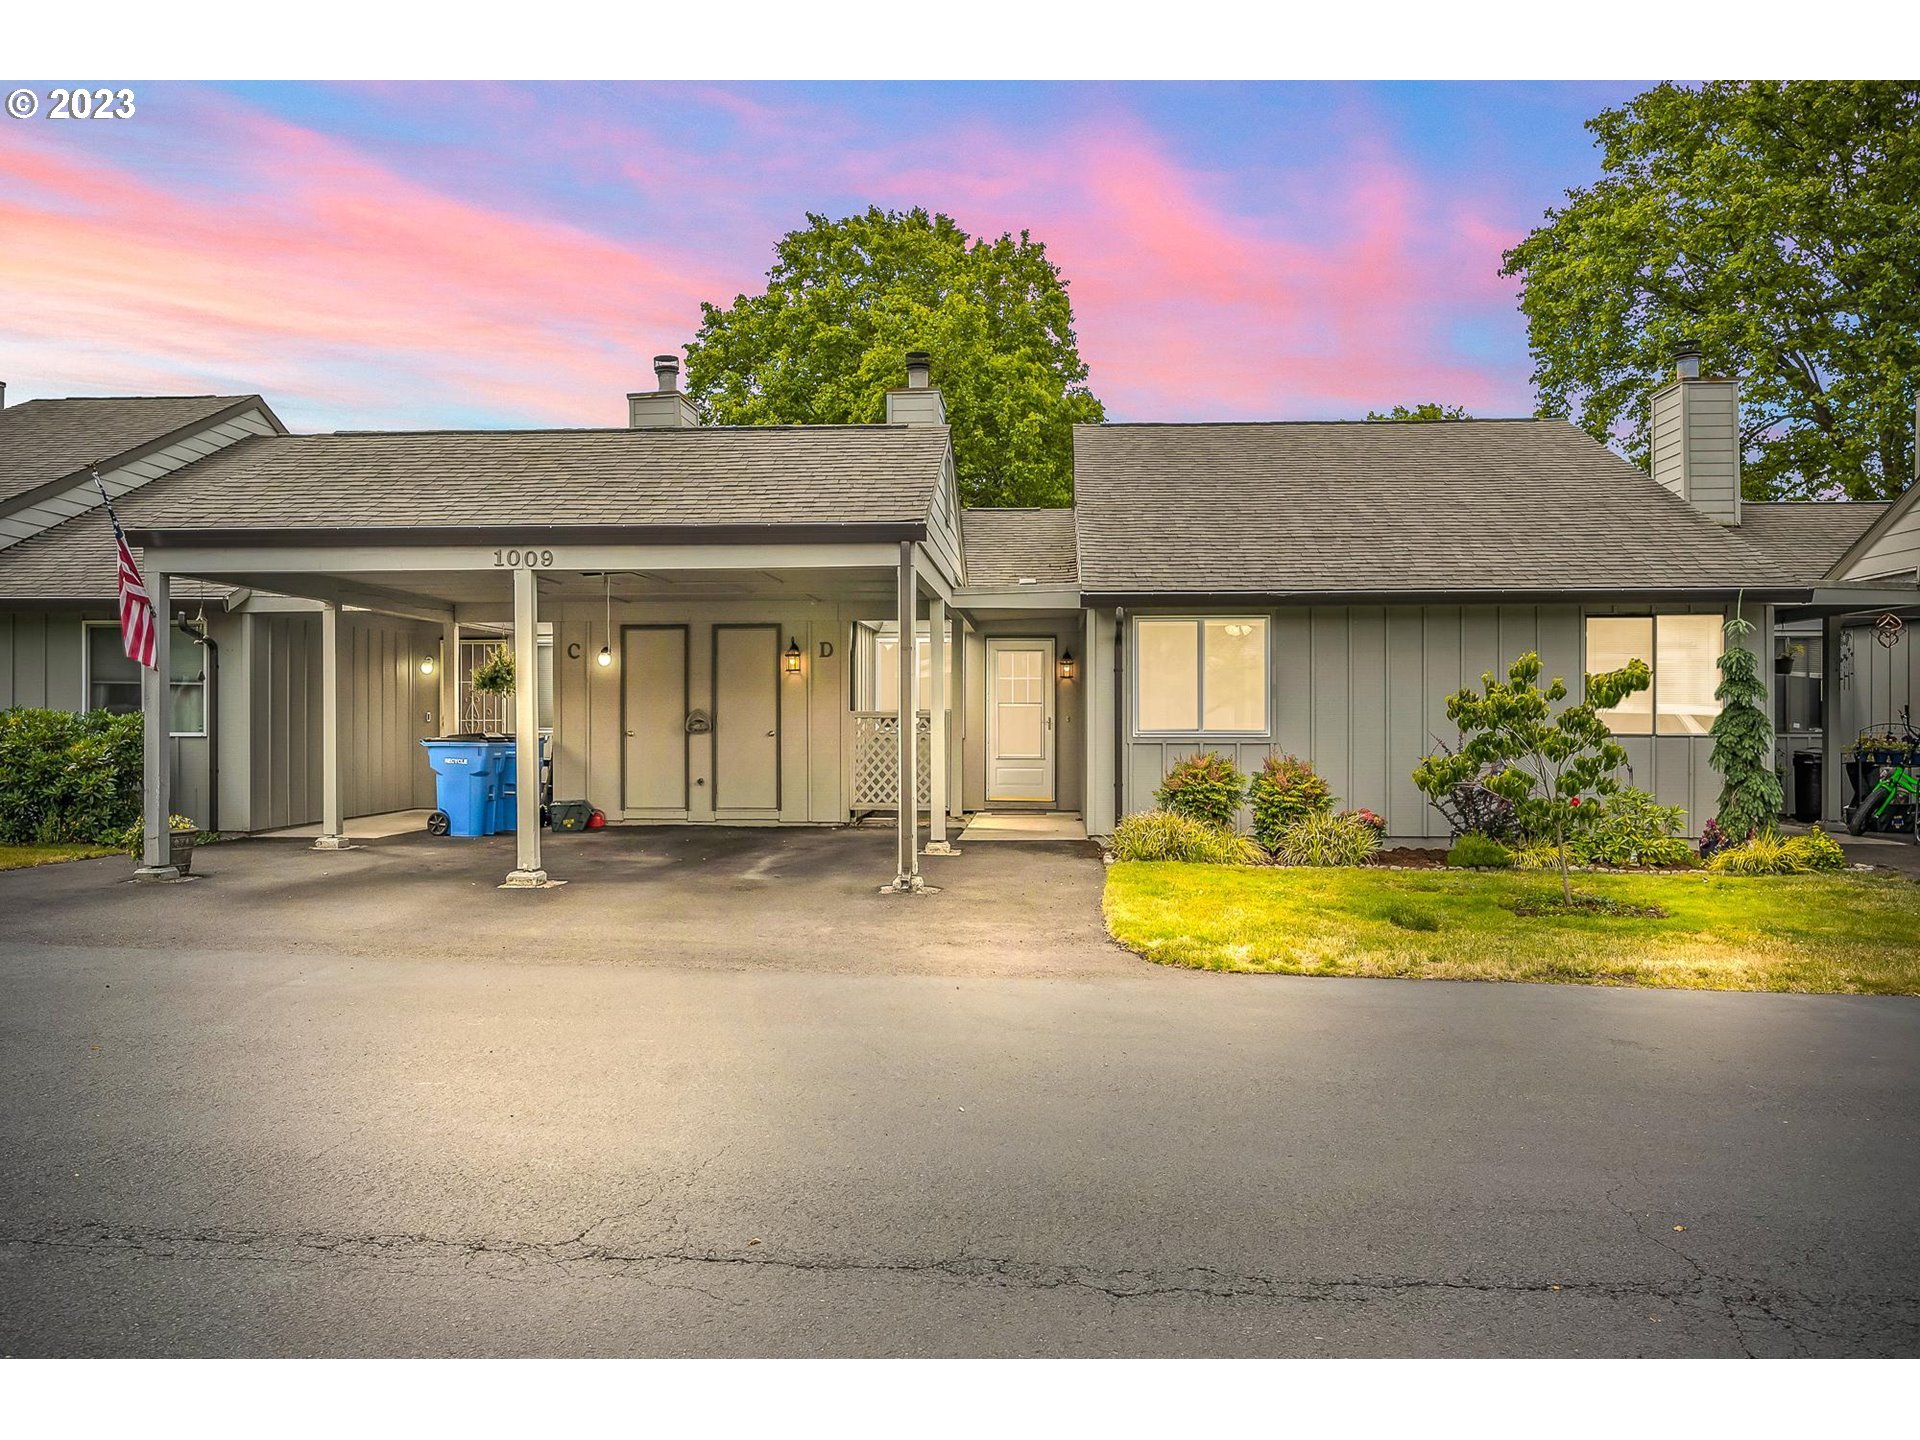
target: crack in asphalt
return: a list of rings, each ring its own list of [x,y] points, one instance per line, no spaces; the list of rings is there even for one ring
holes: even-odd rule
[[[403,1263],[411,1274],[452,1267],[504,1279],[542,1269],[570,1278],[598,1274],[691,1291],[728,1306],[750,1303],[683,1280],[679,1267],[823,1273],[920,1276],[962,1284],[1014,1285],[1034,1290],[1079,1289],[1115,1302],[1155,1298],[1360,1304],[1390,1296],[1461,1293],[1504,1296],[1562,1294],[1681,1303],[1701,1301],[1726,1315],[1742,1351],[1753,1356],[1752,1336],[1732,1307],[1744,1307],[1795,1337],[1812,1336],[1856,1350],[1867,1344],[1885,1354],[1911,1353],[1920,1343],[1920,1297],[1901,1294],[1821,1296],[1793,1290],[1768,1290],[1741,1279],[1714,1273],[1634,1220],[1642,1237],[1686,1262],[1688,1276],[1658,1281],[1564,1279],[1555,1281],[1416,1276],[1287,1277],[1240,1273],[1207,1266],[1102,1270],[1095,1267],[961,1253],[926,1259],[727,1252],[681,1244],[634,1248],[587,1241],[594,1232],[644,1212],[661,1198],[657,1193],[629,1210],[602,1217],[563,1241],[439,1237],[420,1233],[286,1233],[218,1227],[144,1228],[97,1222],[0,1231],[0,1247],[27,1247],[169,1259],[225,1259],[298,1265],[358,1260]],[[1808,1325],[1786,1313],[1792,1307],[1853,1320],[1842,1332]]]

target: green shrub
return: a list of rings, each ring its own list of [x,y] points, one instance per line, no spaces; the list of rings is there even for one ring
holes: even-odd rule
[[[1746,876],[1775,875],[1801,873],[1802,865],[1798,856],[1788,848],[1790,843],[1777,834],[1761,833],[1738,845],[1721,850],[1708,862],[1708,868],[1715,873]]]
[[[1514,848],[1511,853],[1514,867],[1521,870],[1536,871],[1557,870],[1559,866],[1559,852],[1551,842],[1530,842]]]
[[[1380,847],[1380,833],[1375,827],[1350,816],[1336,815],[1330,812],[1311,812],[1295,820],[1281,830],[1272,851],[1275,859],[1284,865],[1330,867],[1363,865]]]
[[[1306,762],[1291,755],[1269,755],[1252,779],[1250,790],[1254,837],[1269,850],[1277,847],[1282,832],[1293,823],[1310,815],[1332,812],[1334,798],[1330,788]]]
[[[1593,808],[1595,812],[1569,838],[1569,856],[1578,863],[1620,867],[1637,865],[1682,866],[1693,863],[1694,855],[1684,835],[1685,812],[1682,807],[1659,805],[1647,791],[1625,786],[1597,802],[1582,807],[1583,812]]]
[[[1163,861],[1231,865],[1260,863],[1266,857],[1250,839],[1209,823],[1161,809],[1125,817],[1116,827],[1111,848],[1116,861]]]
[[[141,716],[14,708],[0,712],[0,844],[112,843],[140,816],[143,749]]]
[[[1224,829],[1231,829],[1247,790],[1247,777],[1225,756],[1212,752],[1202,752],[1179,762],[1170,770],[1154,797],[1165,810]]]
[[[1833,871],[1845,868],[1848,862],[1843,849],[1825,832],[1816,827],[1805,834],[1792,837],[1785,842],[1784,848],[1799,870],[1810,873]]]
[[[1515,862],[1514,852],[1504,845],[1483,835],[1469,833],[1459,836],[1447,854],[1447,865],[1458,868],[1511,868]],[[1557,867],[1557,852],[1551,852],[1553,858],[1548,862]]]

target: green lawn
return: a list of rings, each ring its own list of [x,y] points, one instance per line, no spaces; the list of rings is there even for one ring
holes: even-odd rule
[[[1559,893],[1558,876],[1477,872],[1299,869],[1123,862],[1109,868],[1104,905],[1108,930],[1125,947],[1160,963],[1243,972],[1524,981],[1839,993],[1920,993],[1920,887],[1902,877],[1864,874],[1746,878],[1691,874],[1578,874],[1576,892],[1667,911],[1666,918],[1517,914],[1514,902]]]
[[[78,859],[85,859],[121,853],[117,848],[91,845],[0,845],[0,870],[14,869]]]

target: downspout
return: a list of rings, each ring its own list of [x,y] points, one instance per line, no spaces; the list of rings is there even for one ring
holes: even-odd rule
[[[197,632],[191,629],[185,617],[181,617],[176,628],[203,647],[205,654],[203,662],[205,721],[209,751],[208,830],[219,831],[219,734],[217,680],[219,647],[202,621],[203,631]]]
[[[1125,607],[1116,607],[1114,650],[1113,730],[1114,734],[1114,770],[1113,779],[1114,795],[1113,822],[1116,827],[1124,817],[1124,778],[1125,768],[1124,745],[1126,697],[1124,681],[1124,633]]]

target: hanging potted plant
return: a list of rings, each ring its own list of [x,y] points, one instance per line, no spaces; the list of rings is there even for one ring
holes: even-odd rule
[[[476,692],[503,696],[511,695],[515,692],[516,678],[515,661],[511,649],[504,644],[493,647],[485,658],[472,672],[471,685]]]

